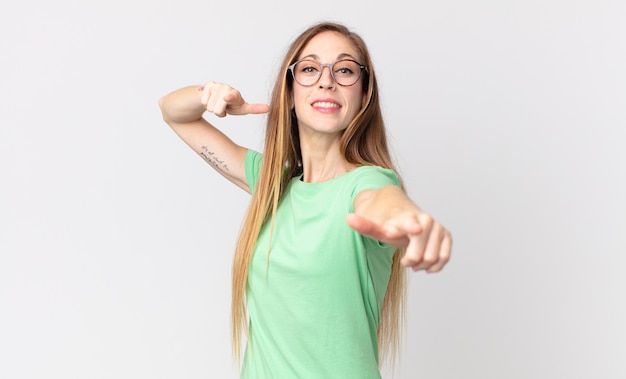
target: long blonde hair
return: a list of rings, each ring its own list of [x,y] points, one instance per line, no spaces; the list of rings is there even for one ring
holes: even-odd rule
[[[293,41],[284,58],[272,94],[267,122],[263,156],[259,178],[243,223],[235,251],[232,273],[232,301],[231,306],[233,353],[239,363],[241,355],[241,338],[248,335],[248,323],[245,300],[248,269],[261,227],[266,220],[270,219],[272,228],[279,201],[289,180],[301,172],[301,155],[297,121],[290,102],[293,80],[287,69],[297,58],[308,42],[318,34],[327,31],[337,32],[351,40],[360,54],[367,71],[361,79],[364,96],[363,106],[342,135],[341,147],[347,162],[358,165],[374,165],[395,170],[388,148],[386,134],[379,100],[377,83],[368,49],[361,37],[340,24],[325,22],[311,26]],[[394,254],[389,282],[382,307],[378,332],[380,363],[389,357],[394,361],[400,344],[400,331],[404,322],[404,309],[406,293],[406,272],[399,262],[404,250],[399,248]]]

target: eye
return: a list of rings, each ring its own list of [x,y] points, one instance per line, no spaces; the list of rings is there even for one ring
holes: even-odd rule
[[[354,71],[348,67],[341,67],[335,71],[342,74],[350,74],[354,73]]]
[[[334,68],[334,74],[339,75],[346,77],[354,75],[358,72],[359,68],[358,63],[348,60],[343,61],[339,61],[335,63]]]
[[[296,71],[304,74],[315,75],[319,72],[319,66],[316,62],[310,61],[302,61],[296,65]]]

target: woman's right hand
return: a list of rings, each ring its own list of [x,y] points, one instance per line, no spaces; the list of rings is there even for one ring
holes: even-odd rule
[[[262,114],[269,112],[269,105],[257,103],[250,104],[245,101],[238,90],[227,84],[212,82],[211,81],[197,90],[202,91],[201,102],[207,111],[212,113],[219,117],[224,117],[229,114],[230,115]]]
[[[269,104],[250,104],[244,101],[239,91],[228,85],[214,82],[210,82],[203,86],[191,85],[174,91],[162,97],[159,101],[164,120],[184,142],[188,145],[219,173],[245,191],[250,192],[246,177],[245,162],[248,149],[237,144],[202,116],[207,111],[224,118],[227,114],[237,115],[269,113]]]

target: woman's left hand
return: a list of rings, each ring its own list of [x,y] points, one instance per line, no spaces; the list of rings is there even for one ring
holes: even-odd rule
[[[439,272],[450,259],[452,243],[451,233],[441,224],[435,220],[428,214],[418,210],[398,212],[384,222],[372,220],[354,213],[347,216],[347,224],[358,232],[389,245],[406,248],[405,256],[400,260],[404,266],[409,267],[414,271],[423,270],[430,273]]]

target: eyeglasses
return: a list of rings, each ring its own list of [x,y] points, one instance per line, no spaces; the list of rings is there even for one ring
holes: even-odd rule
[[[317,83],[321,76],[324,67],[328,67],[334,81],[341,86],[352,86],[360,79],[362,71],[367,71],[365,66],[353,60],[347,59],[340,60],[330,64],[322,64],[308,59],[304,59],[296,62],[289,66],[288,68],[296,82],[303,86],[311,86]]]

